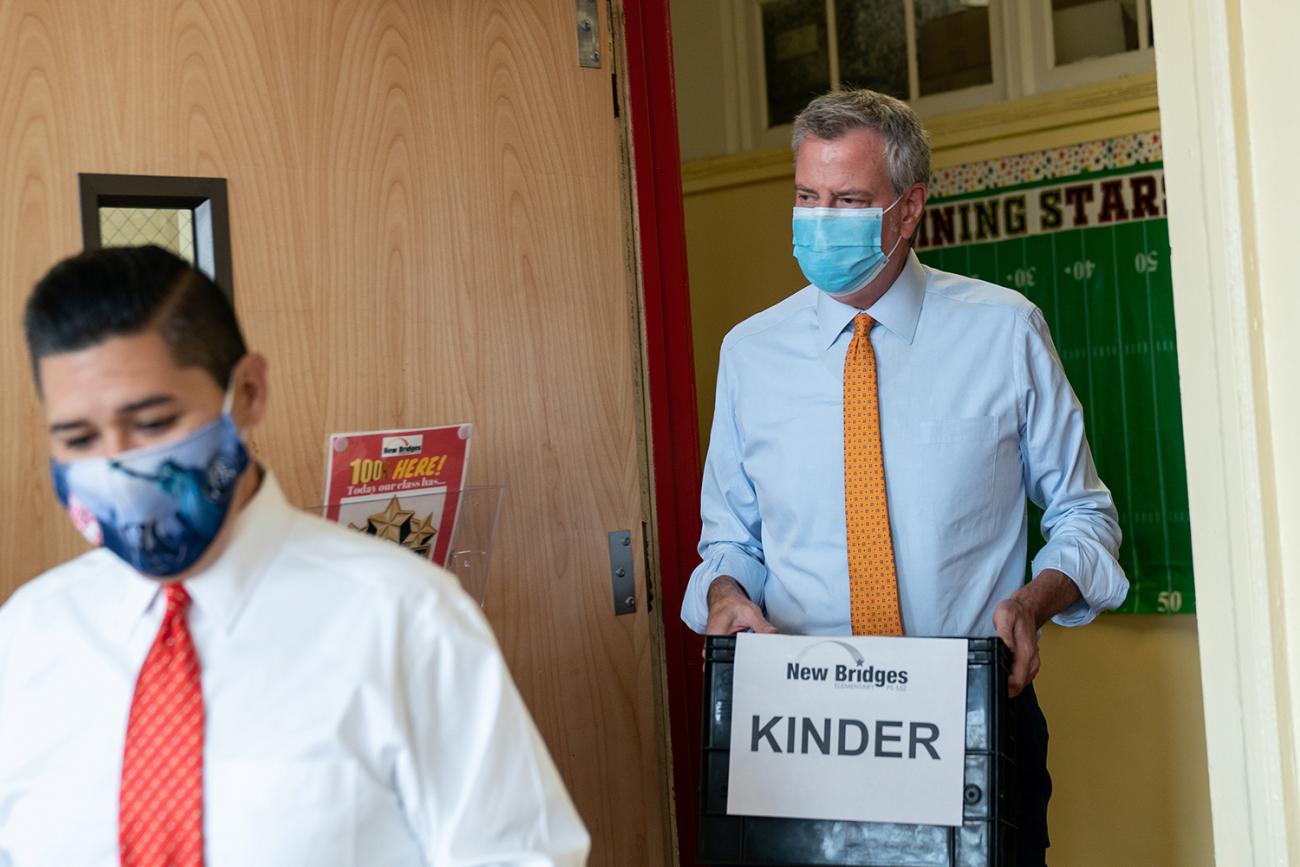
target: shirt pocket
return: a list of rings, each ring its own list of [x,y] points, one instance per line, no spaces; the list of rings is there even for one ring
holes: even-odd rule
[[[936,530],[948,532],[969,532],[992,525],[993,487],[998,445],[998,418],[994,416],[920,420],[916,429],[918,469],[923,477],[922,507]]]
[[[359,771],[355,763],[337,760],[231,759],[211,762],[205,769],[205,840],[210,867],[356,867],[362,863],[356,848],[360,808],[358,792]]]

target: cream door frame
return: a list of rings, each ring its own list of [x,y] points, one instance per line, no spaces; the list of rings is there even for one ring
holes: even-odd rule
[[[1197,579],[1199,639],[1216,855],[1220,864],[1300,864],[1300,702],[1300,399],[1296,388],[1300,373],[1300,305],[1295,285],[1294,201],[1300,196],[1300,118],[1293,95],[1296,81],[1294,33],[1300,32],[1300,5],[1290,0],[1154,0],[1158,82],[1163,135],[1195,572]]]

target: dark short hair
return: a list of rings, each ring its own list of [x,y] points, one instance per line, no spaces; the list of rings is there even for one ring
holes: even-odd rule
[[[40,388],[39,362],[44,357],[89,348],[114,337],[156,332],[162,337],[178,367],[203,367],[223,389],[228,386],[233,369],[247,350],[233,307],[227,297],[208,276],[174,254],[156,246],[108,248],[88,251],[59,262],[36,284],[25,306],[24,327],[36,382]]]

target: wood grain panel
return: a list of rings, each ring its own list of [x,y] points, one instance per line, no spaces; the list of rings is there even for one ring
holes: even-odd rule
[[[0,324],[0,434],[13,445],[0,469],[0,495],[18,518],[0,524],[0,595],[80,549],[48,490],[41,416],[30,382],[17,317],[29,285],[56,259],[78,249],[77,171],[228,177],[237,306],[251,342],[272,359],[271,418],[252,438],[256,451],[274,467],[292,500],[306,507],[320,502],[324,436],[330,431],[474,420],[477,426],[471,482],[503,484],[509,490],[486,608],[522,689],[595,837],[593,864],[666,864],[664,792],[647,615],[615,619],[610,612],[605,533],[641,524],[642,455],[636,436],[637,373],[622,188],[620,130],[612,115],[609,72],[578,69],[574,61],[573,5],[565,0],[222,0],[134,0],[130,2],[0,0],[0,298],[7,313]]]

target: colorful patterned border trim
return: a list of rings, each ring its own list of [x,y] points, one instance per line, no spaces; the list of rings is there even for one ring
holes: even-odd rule
[[[1013,186],[1036,181],[1060,178],[1092,172],[1158,162],[1163,158],[1160,131],[1151,131],[983,162],[963,164],[936,171],[929,188],[929,196],[933,199]]]

